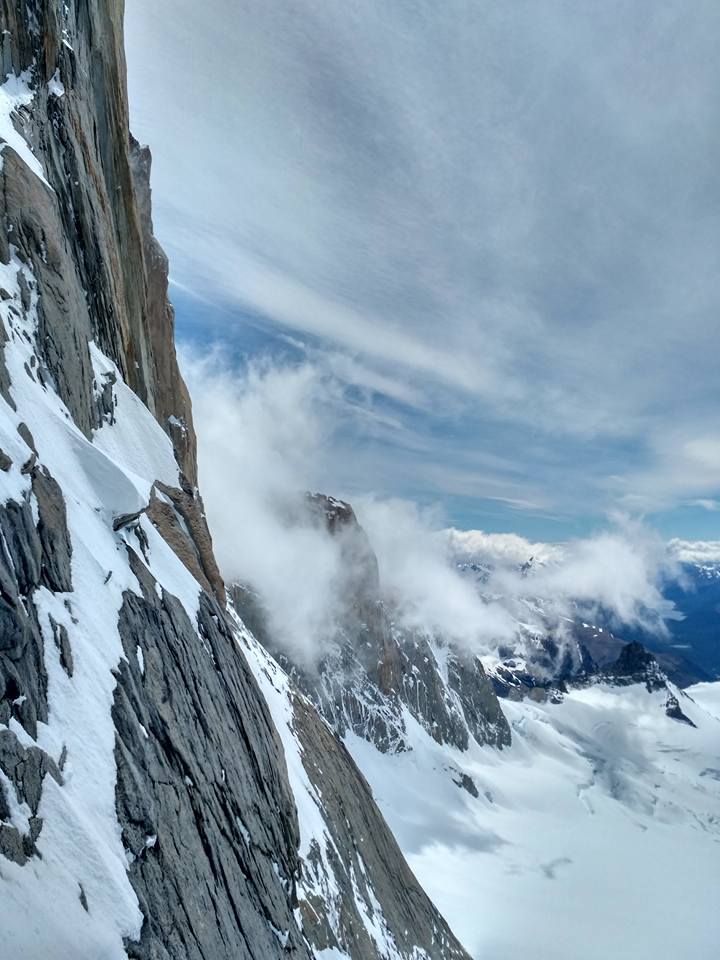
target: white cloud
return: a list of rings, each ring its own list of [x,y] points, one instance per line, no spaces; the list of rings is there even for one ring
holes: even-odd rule
[[[308,366],[292,369],[253,366],[242,376],[229,372],[220,356],[211,355],[200,361],[183,355],[181,361],[191,391],[198,434],[200,481],[218,562],[226,580],[252,584],[268,602],[272,629],[298,658],[315,653],[331,626],[336,612],[333,585],[340,571],[337,546],[321,532],[298,521],[302,491],[313,487],[322,470],[323,451],[331,428],[314,370]]]
[[[541,564],[557,560],[562,556],[562,546],[538,542],[532,542],[514,533],[488,533],[478,530],[463,530],[449,529],[447,535],[449,552],[460,562],[474,561],[504,568],[516,568],[525,563],[531,558]]]
[[[633,625],[664,633],[664,619],[673,613],[673,604],[663,598],[662,580],[677,574],[676,564],[657,535],[637,524],[626,521],[620,526],[587,539],[572,541],[564,544],[559,559],[542,567],[533,569],[531,575],[518,581],[514,574],[510,579],[511,588],[519,595],[546,597],[557,601],[576,602],[589,614],[610,616],[616,626]],[[490,583],[502,590],[507,580],[506,573],[500,572]]]
[[[512,640],[516,633],[516,625],[502,604],[482,602],[472,581],[463,578],[450,561],[443,538],[437,536],[438,516],[428,511],[422,512],[411,502],[395,500],[380,501],[366,496],[357,502],[357,514],[378,557],[380,575],[386,597],[396,611],[396,615],[405,626],[453,640],[479,652],[495,648],[499,642]]]
[[[611,620],[619,626],[632,624],[650,630],[664,632],[663,619],[673,615],[673,605],[662,596],[662,582],[678,577],[678,557],[650,528],[618,516],[608,529],[591,537],[557,544],[531,542],[514,534],[489,534],[482,531],[447,531],[447,542],[451,556],[459,562],[480,562],[491,570],[487,589],[512,598],[542,598],[552,600],[556,616],[572,614],[575,607],[580,604],[585,616]]]
[[[706,564],[715,564],[720,563],[720,541],[691,541],[674,538],[669,542],[669,549],[671,553],[680,563],[701,565]]]
[[[343,457],[341,427],[349,416],[341,386],[309,362],[299,366],[253,365],[241,375],[228,369],[217,352],[199,360],[184,354],[180,357],[191,390],[199,442],[200,483],[220,565],[226,579],[243,581],[256,589],[269,610],[272,633],[297,657],[310,659],[321,651],[339,616],[348,571],[341,540],[305,520],[300,507],[304,490],[319,490],[342,496],[333,479],[337,459]],[[675,562],[659,540],[641,526],[624,521],[594,538],[557,545],[531,543],[511,534],[490,535],[477,531],[443,531],[443,515],[402,500],[382,500],[370,492],[354,499],[355,509],[377,555],[385,596],[401,623],[457,641],[478,652],[488,652],[517,635],[517,602],[538,597],[551,599],[556,620],[576,602],[624,622],[657,628],[672,610],[660,594],[659,583]],[[460,559],[483,559],[495,568],[483,599],[472,582],[459,573],[456,563]],[[522,575],[518,567],[532,556],[537,560],[529,576]]]
[[[714,495],[720,488],[720,434],[707,432],[699,433],[694,423],[687,423],[680,426],[670,426],[652,439],[650,456],[646,465],[640,470],[631,470],[611,481],[611,487],[623,503],[633,510],[657,511],[684,502],[712,511],[716,502]]]
[[[700,498],[698,499],[688,501],[688,506],[695,506],[710,512],[715,512],[720,510],[720,500]]]

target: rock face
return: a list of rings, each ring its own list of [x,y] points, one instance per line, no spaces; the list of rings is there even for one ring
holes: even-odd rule
[[[424,960],[436,957],[446,960],[467,960],[467,956],[409,869],[392,834],[374,802],[370,788],[337,735],[262,645],[240,624],[239,634],[250,664],[270,708],[285,749],[291,786],[298,807],[302,866],[297,886],[298,907],[303,929],[320,955],[348,957],[358,960]]]
[[[338,540],[344,577],[337,585],[342,614],[319,662],[309,667],[289,660],[279,639],[271,636],[259,600],[247,586],[235,585],[229,589],[236,608],[267,647],[341,737],[349,730],[375,744],[382,751],[398,752],[406,748],[404,711],[408,712],[438,741],[466,750],[471,738],[481,744],[502,748],[510,744],[510,730],[491,683],[479,659],[450,646],[441,639],[404,628],[393,622],[392,612],[383,599],[375,554],[350,505],[331,497],[315,494],[307,496],[309,521],[323,526]]]
[[[324,827],[309,839],[274,718],[239,644],[245,629],[228,610],[196,482],[196,450],[189,397],[176,363],[165,256],[153,236],[150,209],[150,154],[128,134],[121,3],[99,0],[62,4],[49,0],[0,0],[2,79],[0,161],[0,854],[0,921],[7,953],[25,958],[183,960],[306,958],[333,942],[355,960],[442,960],[467,956],[410,873],[351,758],[305,699],[298,699],[297,717]],[[327,836],[339,855],[333,888],[313,885],[312,850],[325,849]],[[400,669],[396,646],[389,635],[379,677]],[[362,606],[356,613],[375,628],[372,609]]]
[[[632,642],[623,646],[617,660],[604,671],[615,685],[630,685],[636,683],[644,683],[650,693],[653,689],[663,689],[666,685],[664,676],[659,668],[655,657],[651,654],[638,642]]]
[[[434,908],[406,864],[394,838],[373,800],[370,788],[348,753],[306,698],[295,696],[294,701],[294,727],[303,751],[303,762],[311,784],[323,799],[323,809],[328,827],[329,844],[337,854],[329,859],[337,887],[338,921],[336,931],[328,922],[321,898],[309,896],[300,902],[304,929],[310,932],[313,943],[320,948],[340,948],[358,960],[373,960],[384,952],[370,926],[363,922],[364,907],[383,931],[397,956],[410,957],[422,949],[428,957],[434,955],[461,960],[467,956]],[[321,873],[325,866],[316,846],[308,856],[305,871]]]
[[[126,657],[120,663],[112,713],[116,729],[117,800],[124,845],[131,860],[129,870],[145,919],[139,944],[129,943],[128,956],[142,958],[179,958],[275,956],[282,952],[276,931],[283,931],[284,956],[306,956],[306,948],[291,912],[298,866],[296,821],[281,754],[271,722],[245,662],[238,654],[232,633],[216,601],[206,593],[201,596],[198,623],[202,644],[181,602],[158,586],[136,553],[129,559],[142,587],[142,596],[127,592],[120,613],[120,630]],[[143,651],[141,668],[137,648]]]
[[[597,627],[583,622],[575,622],[574,627],[574,634],[578,642],[598,667],[603,668],[614,662],[629,638],[623,639],[615,635],[606,628],[601,630]],[[675,650],[657,643],[652,644],[647,637],[643,637],[644,642],[649,643],[654,657],[663,672],[671,682],[680,687],[685,687],[700,682],[708,682],[713,678],[696,664]]]
[[[36,745],[24,745],[11,730],[11,721],[15,721],[32,741],[37,739],[38,724],[48,720],[47,686],[48,680],[44,659],[44,641],[33,596],[42,586],[63,591],[72,590],[70,567],[71,546],[65,520],[64,502],[58,486],[46,471],[32,467],[31,490],[40,494],[36,499],[38,514],[35,520],[29,499],[6,502],[0,509],[0,525],[4,546],[0,559],[0,725],[0,769],[8,780],[0,784],[0,820],[0,853],[20,864],[37,853],[36,843],[43,825],[38,815],[44,776],[48,773],[61,783],[62,778],[55,759]],[[9,799],[6,793],[12,783],[18,802],[30,807],[29,831],[24,834],[9,816]],[[64,650],[65,669],[72,669],[66,637],[56,623],[58,643]]]
[[[0,257],[8,263],[10,241],[21,261],[31,266],[37,285],[40,359],[76,423],[88,437],[98,423],[88,342],[92,340],[114,361],[127,385],[141,398],[175,440],[182,471],[192,485],[196,482],[195,448],[189,398],[177,368],[173,338],[173,311],[167,300],[167,262],[153,237],[150,216],[149,153],[129,136],[121,4],[106,2],[61,5],[47,0],[1,0],[0,21],[3,31],[3,75],[26,76],[32,84],[32,96],[14,118],[42,165],[43,180],[10,145],[3,147],[0,175],[5,230],[0,238]]]

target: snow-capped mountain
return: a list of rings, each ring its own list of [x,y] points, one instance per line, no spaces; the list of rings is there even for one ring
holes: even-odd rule
[[[664,545],[660,588],[667,607],[665,620],[639,627],[635,619],[626,622],[614,611],[609,611],[595,597],[573,597],[571,584],[563,596],[548,590],[547,580],[567,562],[567,546],[532,542],[512,534],[487,534],[480,531],[459,531],[451,529],[442,533],[450,560],[465,577],[477,584],[480,594],[493,589],[493,579],[504,571],[514,571],[527,580],[528,588],[537,583],[537,595],[527,590],[518,598],[508,596],[506,600],[515,617],[528,633],[538,639],[556,634],[559,628],[581,642],[599,665],[615,659],[623,644],[631,640],[641,642],[652,650],[664,670],[673,681],[683,687],[720,676],[720,546],[716,543],[673,540]]]

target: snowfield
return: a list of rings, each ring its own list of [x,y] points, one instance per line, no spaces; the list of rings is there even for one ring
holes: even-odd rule
[[[695,728],[664,715],[666,691],[648,693],[644,686],[616,687],[596,685],[570,692],[561,703],[501,702],[512,727],[513,745],[504,751],[474,745],[465,753],[435,743],[409,714],[405,716],[413,750],[401,755],[385,756],[364,740],[350,734],[345,742],[368,781],[414,872],[470,953],[478,959],[513,960],[526,955],[541,960],[661,960],[673,958],[716,960],[720,938],[720,920],[717,909],[720,865],[720,684],[702,684],[679,697],[683,712],[696,724]],[[479,794],[477,798],[455,784],[458,770],[472,777]]]
[[[712,683],[701,683],[694,686],[688,690],[694,701],[703,708],[706,712],[719,719],[720,719],[720,682]]]
[[[113,672],[123,654],[117,619],[125,589],[142,593],[128,562],[129,530],[113,530],[113,518],[144,508],[156,479],[177,486],[178,472],[170,440],[149,411],[122,380],[114,364],[91,344],[97,391],[101,391],[106,374],[114,374],[114,422],[105,422],[90,442],[75,425],[51,384],[44,387],[36,373],[37,297],[35,280],[30,270],[14,256],[8,265],[0,265],[0,285],[12,295],[0,305],[6,332],[5,358],[18,413],[0,398],[0,431],[3,447],[14,462],[7,472],[0,472],[1,501],[33,499],[29,475],[20,469],[33,453],[16,429],[22,421],[29,428],[41,462],[58,482],[63,491],[72,546],[72,590],[63,595],[41,587],[34,594],[43,633],[48,686],[48,723],[38,723],[37,745],[13,717],[8,727],[23,745],[45,749],[62,771],[64,785],[45,775],[39,812],[44,824],[37,844],[40,855],[22,866],[4,859],[0,867],[0,898],[3,920],[3,954],[29,959],[76,960],[81,957],[126,958],[123,937],[138,938],[143,918],[129,878],[115,807],[115,732],[111,712],[116,681]],[[140,521],[148,541],[148,567],[163,586],[181,600],[194,623],[200,587],[145,516]],[[74,662],[72,677],[62,668],[50,618],[67,630]],[[12,784],[3,778],[14,825],[27,834],[29,809],[18,801]],[[21,273],[30,292],[31,307],[24,322],[13,305],[19,301]],[[91,909],[82,907],[80,890]]]

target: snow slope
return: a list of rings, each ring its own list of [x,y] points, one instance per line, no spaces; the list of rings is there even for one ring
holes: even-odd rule
[[[36,845],[40,856],[23,865],[3,860],[0,876],[4,947],[15,956],[34,958],[125,957],[123,937],[138,938],[143,917],[130,882],[115,807],[115,730],[111,716],[116,681],[113,672],[123,652],[117,619],[125,590],[140,591],[129,566],[125,544],[131,532],[113,530],[113,519],[146,506],[154,480],[177,485],[177,468],[169,439],[152,416],[118,376],[114,391],[117,420],[102,425],[91,442],[80,432],[54,390],[37,376],[35,281],[29,268],[15,259],[0,268],[0,284],[11,296],[0,305],[8,338],[4,352],[16,411],[0,398],[1,445],[14,461],[7,472],[0,472],[2,501],[34,499],[29,474],[21,469],[34,453],[16,429],[22,421],[29,430],[40,462],[63,489],[72,549],[72,590],[62,594],[40,586],[33,596],[43,634],[48,686],[48,721],[39,723],[36,743],[14,716],[6,727],[25,747],[45,750],[62,772],[62,785],[50,776],[44,778],[39,814],[44,823]],[[140,521],[148,541],[148,566],[161,584],[182,600],[191,619],[195,619],[200,588],[147,519]],[[72,676],[63,668],[51,625],[51,618],[66,629],[73,660]],[[5,794],[22,833],[28,833],[28,813],[5,776]],[[105,372],[118,373],[114,365],[93,346],[98,390]],[[27,314],[15,309],[20,300],[21,273],[34,302]],[[79,891],[91,908],[85,910]]]
[[[714,682],[712,683],[702,683],[692,686],[686,691],[698,705],[704,709],[709,714],[720,720],[720,682]]]
[[[34,94],[30,85],[32,78],[32,71],[28,70],[17,76],[9,73],[0,84],[0,170],[3,162],[2,154],[6,145],[10,146],[18,155],[26,165],[45,185],[49,187],[40,162],[31,149],[26,139],[17,129],[15,124],[23,125],[22,108],[26,108],[33,102]]]
[[[501,751],[472,744],[466,753],[436,743],[407,715],[412,751],[399,755],[383,755],[368,742],[350,733],[345,739],[418,878],[474,957],[513,960],[529,954],[538,960],[606,960],[611,957],[646,960],[687,957],[696,960],[715,960],[720,940],[717,900],[720,866],[720,684],[704,684],[690,690],[696,701],[680,696],[683,711],[695,722],[695,728],[665,716],[666,691],[648,693],[644,686],[616,687],[598,684],[569,692],[560,703],[502,702],[512,728],[513,746]],[[446,772],[450,764],[473,777],[479,797],[458,788]]]

